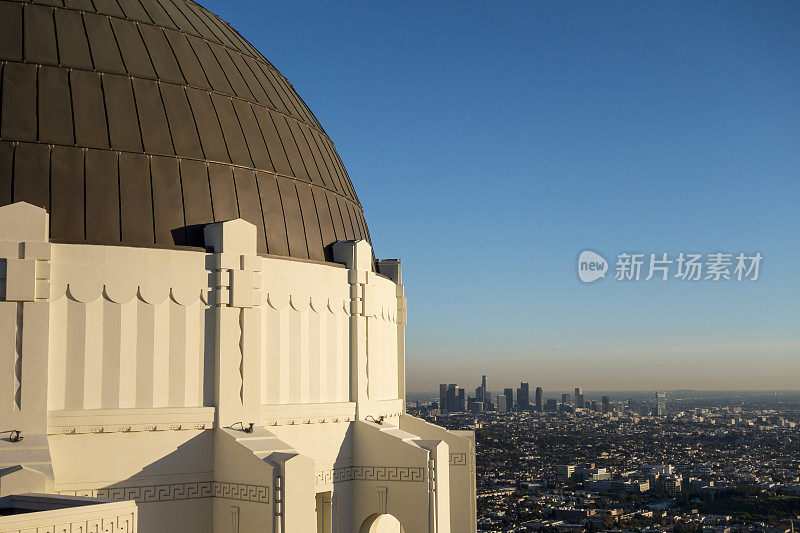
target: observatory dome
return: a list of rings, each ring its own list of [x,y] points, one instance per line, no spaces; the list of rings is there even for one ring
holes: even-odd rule
[[[179,0],[39,0],[32,2],[0,0],[0,64],[2,85],[0,108],[0,206],[24,200],[49,211],[52,242],[130,245],[160,247],[203,247],[203,225],[241,217],[257,226],[259,253],[331,261],[330,244],[343,239],[370,239],[361,206],[346,171],[328,135],[288,80],[231,26],[195,2]]]

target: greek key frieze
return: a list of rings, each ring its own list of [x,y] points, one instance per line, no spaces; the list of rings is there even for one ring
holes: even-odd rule
[[[269,503],[269,487],[265,485],[256,485],[232,482],[212,481],[205,481],[144,486],[116,487],[83,490],[59,491],[59,494],[64,494],[93,497],[112,500],[133,500],[137,503],[143,503],[184,500],[215,497],[234,500],[261,503]]]

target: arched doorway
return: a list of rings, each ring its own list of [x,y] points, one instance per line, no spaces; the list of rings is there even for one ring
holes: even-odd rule
[[[389,514],[374,514],[367,518],[361,526],[359,533],[405,533],[398,519]]]

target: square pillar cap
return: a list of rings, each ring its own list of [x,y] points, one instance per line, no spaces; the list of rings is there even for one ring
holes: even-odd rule
[[[372,270],[372,249],[370,244],[365,240],[346,240],[344,241],[339,241],[333,244],[332,249],[335,262],[342,263],[346,265],[348,269],[355,270]]]
[[[23,242],[47,242],[49,238],[49,217],[46,209],[24,202],[18,202],[0,207],[0,241]]]
[[[389,278],[397,284],[402,284],[401,259],[380,259],[377,261],[378,265],[378,272],[383,275]]]
[[[242,219],[236,219],[232,220],[220,222],[211,224],[207,224],[204,228],[204,237],[206,248],[212,248],[214,253],[231,253],[245,255],[255,255],[257,251],[257,235],[256,226]]]

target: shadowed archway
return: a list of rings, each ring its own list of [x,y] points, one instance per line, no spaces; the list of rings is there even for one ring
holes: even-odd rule
[[[404,533],[404,529],[397,518],[390,514],[378,514],[376,513],[367,518],[362,525],[358,533]]]

